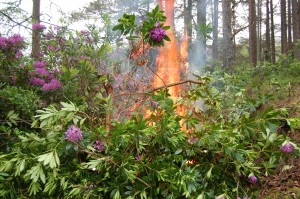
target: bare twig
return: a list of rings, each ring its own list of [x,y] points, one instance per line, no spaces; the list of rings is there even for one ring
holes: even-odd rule
[[[156,75],[163,83],[166,88],[166,83],[165,82],[156,72],[152,70],[150,66],[148,67],[151,72],[155,74],[153,75]]]
[[[31,29],[26,26],[22,24],[27,21],[31,18],[31,16],[27,18],[20,22],[19,22],[15,20],[11,17],[5,13],[1,11],[0,10],[0,14],[7,18],[8,19],[12,22],[16,24],[25,28],[29,29]]]
[[[187,79],[188,80],[184,80],[177,82],[176,82],[162,86],[149,90],[151,91],[143,92],[138,92],[124,93],[111,96],[111,98],[114,98],[127,95],[146,95],[159,90],[162,89],[167,89],[167,88],[183,84],[187,83],[191,83],[195,84],[202,85],[206,82],[204,81],[199,81]]]

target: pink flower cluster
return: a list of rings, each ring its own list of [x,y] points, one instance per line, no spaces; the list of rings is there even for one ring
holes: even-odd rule
[[[43,91],[51,91],[56,90],[62,87],[62,86],[59,80],[56,79],[53,74],[48,71],[45,67],[47,64],[46,62],[40,61],[36,61],[34,64],[35,71],[34,69],[34,71],[30,73],[30,77],[29,81],[32,85],[41,86]]]
[[[5,50],[12,50],[17,52],[15,53],[19,52],[19,49],[24,47],[24,41],[23,37],[22,37],[18,34],[14,34],[13,36],[9,37],[0,37],[0,49]]]
[[[151,29],[149,33],[150,34],[150,38],[154,41],[158,42],[162,42],[165,35],[166,35],[166,31],[163,28],[159,27],[159,23],[156,23],[154,28]]]
[[[258,180],[256,176],[252,175],[251,174],[248,178],[249,182],[252,184],[258,183],[257,182]]]
[[[43,25],[38,23],[34,23],[33,25],[32,23],[32,30],[38,31],[42,31],[47,28],[46,27],[46,26]]]
[[[82,132],[79,128],[74,125],[72,125],[72,127],[71,125],[65,133],[66,137],[67,140],[72,141],[77,143],[78,142],[82,139]]]
[[[103,152],[105,148],[103,142],[99,140],[96,140],[94,144],[93,143],[93,148],[94,148],[100,151],[101,152],[102,150]]]
[[[296,148],[289,142],[286,143],[280,147],[280,150],[285,153],[290,153]]]
[[[151,107],[156,108],[158,107],[159,103],[155,101],[152,99],[150,99],[150,103]]]

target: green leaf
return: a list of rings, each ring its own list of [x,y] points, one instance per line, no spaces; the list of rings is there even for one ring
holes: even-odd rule
[[[114,26],[112,30],[114,31],[118,30],[122,30],[123,26],[122,24],[117,24],[119,25]]]
[[[39,183],[37,182],[32,181],[29,188],[30,192],[29,195],[31,196],[32,195],[36,195],[37,192],[41,190],[41,187]]]
[[[171,41],[169,37],[166,35],[164,36],[164,40],[169,41]]]
[[[70,104],[62,102],[61,101],[61,105],[64,107],[60,109],[62,110],[69,111],[77,111],[77,109],[75,105],[71,102],[70,103]]]
[[[177,155],[181,153],[182,151],[181,147],[180,149],[179,149],[173,154],[176,155]]]
[[[48,153],[38,156],[38,160],[39,162],[43,162],[43,166],[44,164],[45,166],[49,164],[50,168],[54,168],[60,165],[60,161],[56,151],[54,148],[54,150]]]

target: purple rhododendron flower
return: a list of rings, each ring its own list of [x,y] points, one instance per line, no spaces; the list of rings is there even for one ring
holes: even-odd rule
[[[154,41],[158,42],[162,42],[165,35],[166,35],[166,31],[162,28],[160,27],[156,27],[152,29],[151,29],[149,33],[150,34],[150,38]]]
[[[15,76],[11,76],[13,77],[10,77],[11,82],[14,84],[17,82],[17,78]]]
[[[44,57],[44,53],[42,52],[40,52],[39,55],[42,59]]]
[[[37,68],[42,68],[46,66],[48,64],[46,62],[42,61],[37,61],[34,63],[34,67]]]
[[[33,25],[32,23],[32,29],[35,30],[42,30],[46,29],[46,26],[43,25],[38,23],[34,23]]]
[[[47,69],[43,68],[35,68],[35,70],[33,71],[37,72],[35,73],[41,76],[48,76],[49,75],[49,71]]]
[[[81,55],[80,58],[82,60],[87,60],[89,58],[87,56]]]
[[[155,101],[152,99],[150,99],[150,103],[151,107],[157,108],[159,103]]]
[[[16,45],[22,44],[24,40],[23,37],[22,37],[18,34],[14,34],[14,35],[8,38],[7,37],[7,41],[9,44]]]
[[[66,139],[70,141],[77,142],[79,142],[82,138],[82,132],[79,128],[74,125],[73,125],[68,128],[68,129],[65,133],[66,135]]]
[[[29,79],[29,82],[34,85],[38,86],[42,86],[46,83],[45,80],[41,79],[42,78],[33,77]]]
[[[0,37],[0,48],[5,49],[6,49],[8,45],[7,42],[7,38],[5,37]]]
[[[81,30],[80,33],[82,35],[86,35],[90,34],[90,32],[86,30]]]
[[[23,46],[24,39],[19,34],[15,34],[12,36],[7,38],[5,37],[0,37],[0,48],[5,49],[11,48],[12,49],[16,51],[21,47]]]
[[[280,147],[280,150],[284,152],[285,153],[290,153],[296,148],[289,142],[286,143],[286,144]]]
[[[50,80],[55,79],[54,75],[50,73],[45,77],[48,81],[52,81]]]
[[[56,51],[57,48],[56,47],[52,45],[48,45],[47,47],[47,51]]]
[[[103,142],[99,140],[96,140],[94,144],[93,145],[94,148],[100,151],[104,151],[105,148]]]
[[[47,40],[49,40],[55,37],[54,36],[52,33],[47,33],[45,36]]]
[[[256,176],[252,175],[248,177],[249,182],[253,184],[257,183],[258,180]]]
[[[17,59],[22,57],[23,55],[24,54],[20,51],[18,51],[15,55],[16,60]]]
[[[44,91],[47,91],[56,90],[62,87],[62,86],[59,80],[58,80],[54,78],[55,79],[52,79],[49,83],[45,83],[42,87],[43,92]]]
[[[141,155],[140,157],[139,155],[135,157],[135,160],[140,161],[141,159]]]

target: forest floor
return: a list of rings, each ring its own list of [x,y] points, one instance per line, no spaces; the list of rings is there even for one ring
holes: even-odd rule
[[[296,199],[300,198],[300,157],[290,153],[286,160],[281,163],[274,174],[263,178],[261,181],[261,188],[259,194],[259,199]],[[300,117],[300,84],[292,89],[291,95],[286,98],[282,100],[278,100],[274,101],[274,106],[279,108],[284,107],[289,109],[290,118]],[[292,139],[293,142],[298,144],[299,147],[300,143],[300,129],[292,131],[291,129],[287,128],[283,130],[283,133],[287,133]]]

